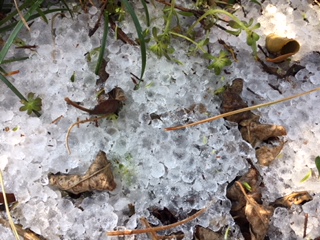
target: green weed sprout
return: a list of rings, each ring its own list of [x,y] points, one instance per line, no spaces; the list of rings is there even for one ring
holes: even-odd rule
[[[187,10],[177,11],[175,7],[175,0],[173,0],[170,5],[165,7],[163,11],[164,13],[165,26],[161,33],[159,28],[153,27],[151,32],[155,44],[150,47],[150,50],[158,56],[161,57],[165,56],[168,60],[172,60],[180,64],[182,63],[175,59],[171,59],[170,55],[172,55],[175,51],[171,44],[172,37],[177,37],[185,40],[189,42],[193,45],[189,51],[189,56],[197,52],[202,52],[204,58],[211,61],[207,69],[213,69],[216,75],[220,75],[224,68],[232,64],[227,51],[221,51],[217,57],[207,52],[206,47],[209,43],[209,38],[207,37],[199,41],[195,41],[192,33],[196,25],[202,23],[205,30],[209,30],[215,23],[218,19],[218,14],[224,14],[228,16],[233,20],[228,23],[233,30],[225,30],[229,33],[238,36],[243,29],[247,34],[247,44],[253,48],[255,55],[257,51],[257,42],[260,36],[253,31],[261,26],[258,24],[253,25],[253,20],[251,20],[247,23],[243,22],[227,11],[218,9],[210,9],[205,13],[190,27],[186,33],[181,32],[183,29],[180,25],[179,18],[179,14],[190,17],[198,15],[194,11],[186,9]]]
[[[25,100],[21,100],[21,103],[24,105],[18,110],[23,111],[27,111],[27,114],[30,115],[34,111],[39,112],[37,111],[41,111],[42,103],[42,102],[41,98],[37,97],[35,99],[35,94],[30,92],[27,97],[27,101]]]
[[[228,57],[228,53],[224,51],[221,51],[219,56],[217,57],[213,56],[210,54],[205,54],[204,57],[210,60],[212,60],[212,62],[208,67],[208,69],[214,69],[214,71],[216,75],[220,75],[224,67],[229,66],[233,63],[232,62]]]
[[[258,41],[260,37],[257,33],[253,32],[260,27],[260,23],[257,23],[253,25],[253,19],[250,19],[248,23],[244,21],[242,21],[232,14],[224,10],[220,9],[210,9],[205,13],[191,26],[189,30],[189,35],[194,30],[195,26],[199,24],[206,19],[211,16],[212,17],[217,18],[219,14],[222,14],[232,19],[233,20],[229,21],[229,26],[235,30],[227,30],[227,32],[236,36],[240,35],[241,31],[245,31],[247,35],[247,39],[246,41],[249,46],[251,46],[254,55],[256,56],[257,52],[257,41]]]

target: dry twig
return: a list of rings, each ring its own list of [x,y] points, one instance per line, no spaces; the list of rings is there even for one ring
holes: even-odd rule
[[[65,142],[66,140],[66,147],[68,151],[69,156],[71,153],[70,147],[69,144],[69,136],[71,132],[71,131],[74,127],[75,126],[79,126],[79,124],[87,123],[88,122],[92,122],[106,118],[111,115],[109,114],[107,115],[105,115],[100,117],[87,119],[85,120],[81,120],[76,122],[70,126],[67,132],[66,138]]]
[[[165,131],[173,131],[183,129],[190,127],[193,127],[202,124],[211,122],[220,119],[237,114],[253,110],[260,108],[269,106],[289,101],[293,99],[297,98],[310,94],[314,92],[320,91],[320,87],[319,87],[312,90],[302,93],[298,94],[285,98],[271,102],[260,104],[255,105],[253,106],[240,109],[222,114],[196,122],[180,126],[165,128]]]
[[[143,229],[131,230],[115,231],[111,231],[107,233],[107,236],[116,236],[133,235],[146,233],[150,233],[168,230],[179,226],[187,223],[197,218],[201,215],[205,213],[212,204],[213,202],[212,200],[209,205],[206,207],[200,210],[191,216],[185,219],[175,223],[164,226],[154,227]]]

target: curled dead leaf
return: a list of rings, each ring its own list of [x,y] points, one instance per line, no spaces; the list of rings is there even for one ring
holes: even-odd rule
[[[250,228],[251,239],[260,240],[264,240],[270,225],[270,219],[273,214],[273,208],[260,205],[256,201],[252,196],[248,195],[240,182],[236,182],[244,196],[246,200],[245,213],[247,219],[250,225],[249,230]]]
[[[260,187],[261,181],[261,177],[257,169],[252,165],[252,166],[247,173],[240,178],[239,177],[238,182],[244,183],[245,181],[251,188],[251,195],[252,193],[255,199],[258,203],[261,199]],[[246,202],[245,198],[238,186],[237,186],[234,181],[232,185],[228,187],[227,192],[227,197],[232,203],[232,207],[231,211],[235,214],[239,214],[236,212],[238,211],[245,206]]]
[[[254,120],[249,119],[241,122],[240,125],[242,126],[241,131],[241,132],[243,139],[250,143],[254,148],[262,143],[262,142],[267,140],[271,138],[275,138],[281,136],[286,135],[287,133],[286,129],[282,126],[267,124],[261,124],[257,122]]]
[[[97,190],[98,191],[102,191],[107,190],[111,191],[115,189],[116,185],[113,174],[111,168],[111,163],[107,159],[105,152],[101,151],[97,154],[96,159],[91,165],[85,175],[79,175],[53,174],[49,174],[49,181],[52,186],[57,186],[60,190],[64,190],[69,192],[75,194]]]
[[[195,236],[195,240],[221,240],[225,239],[223,234],[220,232],[215,232],[209,229],[198,225],[197,227],[196,225],[196,230],[194,236]]]
[[[286,142],[280,141],[280,144],[277,146],[268,145],[262,146],[258,149],[256,151],[256,156],[258,160],[260,165],[265,166],[269,166],[275,159],[279,154],[283,148],[283,147],[285,143]]]
[[[302,191],[300,192],[294,192],[288,195],[277,199],[273,202],[270,205],[274,207],[279,207],[292,208],[290,207],[294,204],[297,205],[301,205],[312,200],[313,199],[311,195],[306,191]]]
[[[227,120],[235,122],[239,124],[240,131],[243,139],[249,143],[250,143],[252,147],[258,149],[256,151],[256,155],[261,165],[268,166],[276,157],[280,152],[283,147],[284,143],[282,140],[277,146],[278,147],[274,147],[267,141],[271,140],[279,141],[278,137],[286,135],[287,133],[286,129],[282,126],[267,124],[261,124],[259,121],[260,117],[250,111],[240,113],[224,118]],[[233,81],[231,86],[228,86],[222,96],[221,112],[225,113],[247,107],[248,106],[240,96],[243,86],[243,79],[238,78]]]

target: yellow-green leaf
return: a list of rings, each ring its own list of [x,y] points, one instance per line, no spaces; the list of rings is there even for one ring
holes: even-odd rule
[[[303,183],[309,180],[312,176],[312,171],[310,168],[310,170],[306,176],[299,182],[302,183]]]

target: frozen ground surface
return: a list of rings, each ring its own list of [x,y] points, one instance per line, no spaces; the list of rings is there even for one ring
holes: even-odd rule
[[[27,116],[25,112],[19,112],[20,102],[4,84],[0,83],[0,119],[1,129],[8,127],[10,131],[1,131],[0,166],[3,170],[7,191],[14,193],[20,204],[12,214],[16,221],[51,240],[62,239],[106,239],[106,232],[118,226],[125,226],[130,229],[136,228],[141,216],[147,217],[152,224],[158,221],[147,210],[151,207],[166,207],[184,219],[192,209],[201,209],[213,198],[214,203],[208,212],[192,223],[180,228],[186,235],[186,239],[191,239],[193,226],[197,224],[216,230],[228,226],[234,231],[234,236],[241,236],[229,212],[231,204],[225,197],[226,185],[237,176],[244,174],[248,167],[245,159],[250,158],[256,163],[254,151],[242,138],[236,126],[221,120],[182,131],[164,132],[166,127],[202,119],[219,113],[220,100],[212,93],[235,78],[243,78],[245,82],[243,98],[251,104],[266,102],[309,90],[320,86],[320,54],[312,52],[320,49],[319,6],[313,6],[307,1],[272,1],[264,1],[262,15],[258,6],[251,3],[248,16],[261,23],[259,44],[264,45],[265,36],[272,33],[297,39],[301,45],[301,51],[292,58],[307,67],[286,82],[262,71],[261,67],[251,56],[251,49],[246,45],[244,33],[237,38],[217,29],[210,34],[211,52],[219,53],[221,45],[215,44],[219,37],[237,50],[239,61],[227,69],[230,74],[218,76],[206,69],[207,63],[199,57],[186,57],[187,43],[180,41],[174,42],[177,50],[175,57],[183,61],[184,65],[180,66],[149,53],[145,81],[139,90],[133,90],[134,85],[130,78],[130,73],[140,74],[140,49],[115,40],[113,33],[109,33],[106,58],[109,62],[105,70],[111,75],[104,86],[107,92],[117,85],[124,90],[128,99],[117,121],[103,120],[97,128],[94,124],[82,125],[71,133],[70,143],[72,154],[68,155],[65,145],[65,138],[68,127],[79,118],[84,120],[88,115],[66,104],[65,96],[92,108],[96,103],[96,79],[93,64],[87,62],[84,55],[100,46],[101,28],[89,39],[88,34],[89,27],[93,27],[97,20],[96,9],[92,7],[88,14],[78,14],[75,21],[70,18],[56,19],[56,46],[53,42],[50,27],[40,19],[34,22],[30,32],[24,31],[20,36],[27,44],[40,46],[36,51],[11,49],[8,56],[28,55],[31,59],[10,65],[6,71],[21,71],[11,80],[22,93],[34,92],[43,98],[43,113],[40,118]],[[303,184],[299,181],[312,169],[317,172],[313,159],[319,155],[320,121],[320,93],[315,93],[297,100],[259,110],[264,122],[283,125],[288,129],[287,142],[280,157],[269,167],[261,169],[266,187],[262,197],[268,202],[295,191],[307,190],[315,195],[312,201],[295,210],[276,209],[269,235],[270,239],[302,239],[305,212],[309,214],[307,236],[312,239],[320,235],[320,207],[319,180],[315,177]],[[62,196],[61,192],[47,185],[47,174],[51,172],[72,173],[84,173],[100,150],[105,151],[112,162],[118,187],[114,192],[97,192],[85,198],[81,203]],[[183,114],[180,110],[201,103],[207,107],[207,114],[195,113]],[[132,22],[124,22],[121,27],[129,36],[136,37]],[[0,239],[13,239],[11,231],[0,226]],[[135,205],[136,213],[129,219],[127,215],[129,202]],[[155,11],[150,4],[151,16],[156,17],[161,15],[161,11]],[[269,84],[279,84],[282,94],[272,89]],[[151,113],[162,115],[162,121],[150,118]],[[136,3],[137,12],[143,13],[142,6]],[[50,123],[61,115],[62,119],[56,124]],[[77,74],[75,82],[69,81],[73,73]],[[124,171],[119,171],[119,162],[124,165]],[[309,22],[303,20],[304,13]],[[237,15],[243,17],[240,10]],[[142,234],[138,239],[146,238]]]

